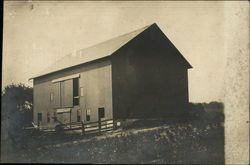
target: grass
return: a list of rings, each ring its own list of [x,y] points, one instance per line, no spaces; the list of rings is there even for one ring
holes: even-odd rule
[[[179,123],[170,123],[163,121],[152,120],[150,121],[136,121],[129,124],[122,128],[111,133],[107,133],[100,135],[90,135],[86,136],[74,135],[67,135],[61,136],[53,134],[43,134],[26,132],[20,140],[12,144],[12,151],[2,157],[2,161],[7,162],[22,162],[57,163],[158,163],[199,164],[203,163],[210,164],[224,164],[224,126],[219,122],[210,123],[202,121]]]

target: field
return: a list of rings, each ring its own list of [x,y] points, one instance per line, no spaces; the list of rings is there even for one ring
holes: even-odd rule
[[[6,152],[2,152],[1,162],[12,162],[67,163],[158,163],[199,164],[203,163],[210,164],[224,164],[224,129],[223,122],[209,122],[200,120],[190,122],[174,123],[170,123],[164,120],[139,120],[137,121],[131,122],[112,132],[107,132],[103,134],[88,135],[82,136],[78,134],[57,135],[53,133],[23,132],[22,136],[5,143],[6,148],[2,147]]]
[[[180,115],[175,117],[178,121],[171,121],[167,119],[135,120],[124,120],[120,128],[112,132],[108,132],[101,134],[82,136],[78,134],[70,134],[60,135],[53,133],[48,133],[32,131],[26,131],[21,128],[31,125],[33,113],[33,89],[22,84],[13,84],[6,87],[2,93],[1,118],[1,162],[12,163],[68,163],[155,163],[188,164],[224,164],[224,104],[219,102],[214,101],[209,103],[189,103],[189,106],[183,110],[187,112],[186,116]]]

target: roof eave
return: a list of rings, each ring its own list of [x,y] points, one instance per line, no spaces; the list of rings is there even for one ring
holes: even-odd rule
[[[84,65],[91,63],[93,63],[107,58],[111,56],[112,55],[107,55],[107,56],[97,59],[86,62],[79,64],[67,67],[54,71],[43,74],[33,77],[32,77],[28,79],[29,81],[33,79],[34,81],[34,79],[49,75],[50,74],[51,74],[65,70],[71,68],[79,66]]]

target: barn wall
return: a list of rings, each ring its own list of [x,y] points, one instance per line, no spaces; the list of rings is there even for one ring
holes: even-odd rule
[[[90,110],[91,116],[91,121],[97,121],[98,119],[98,108],[100,108],[104,107],[105,109],[105,118],[110,120],[113,116],[112,115],[112,92],[111,71],[111,66],[109,62],[108,65],[104,67],[100,67],[93,69],[89,69],[84,72],[81,73],[80,86],[81,87],[83,87],[83,91],[84,95],[81,98],[81,103],[80,101],[81,107],[86,110],[83,112],[85,115],[83,116],[86,116],[86,111],[88,109]]]
[[[50,101],[50,94],[53,90],[52,85],[53,85],[52,80],[74,74],[80,74],[79,83],[79,89],[80,101],[79,106],[72,107],[72,121],[77,121],[77,110],[80,110],[81,119],[86,122],[86,110],[89,109],[91,110],[91,121],[96,121],[98,118],[98,108],[105,107],[105,118],[108,119],[112,118],[112,105],[111,72],[111,65],[109,59],[103,59],[101,60],[87,65],[83,65],[72,68],[62,71],[45,76],[38,78],[34,80],[34,121],[37,125],[37,113],[40,112],[42,113],[42,125],[53,126],[58,123],[55,123],[52,118],[50,122],[51,123],[47,123],[47,112],[49,112],[51,118],[56,110],[53,105],[53,101]],[[56,116],[60,120],[64,120],[64,122],[69,122],[69,114],[61,114]],[[83,94],[81,97],[81,93],[80,88],[82,88]]]
[[[150,31],[152,32],[143,33],[126,45],[112,56],[112,70],[113,92],[113,98],[114,118],[126,118],[161,117],[165,116],[167,117],[184,115],[185,110],[185,106],[188,102],[188,90],[187,67],[183,65],[182,61],[178,58],[179,56],[173,45],[168,42],[160,32]]]
[[[38,112],[42,113],[42,124],[46,123],[46,116],[48,111],[50,111],[51,104],[50,97],[50,93],[51,87],[50,82],[45,82],[41,84],[36,84],[36,81],[34,81],[34,93],[33,97],[34,103],[34,109],[33,118],[35,123],[37,124],[38,114],[37,114]]]

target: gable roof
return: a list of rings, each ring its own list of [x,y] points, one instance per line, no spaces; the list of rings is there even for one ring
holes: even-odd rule
[[[49,67],[43,71],[36,75],[29,79],[32,79],[46,75],[52,73],[68,68],[82,64],[89,62],[109,56],[110,56],[116,51],[131,40],[137,36],[145,30],[154,25],[157,26],[155,23],[150,25],[149,25],[131,32],[127,33],[111,39],[105,41],[95,45],[79,50],[74,53],[69,54],[63,57],[59,60],[54,63]],[[191,66],[185,59],[184,57],[183,57],[186,62]]]

